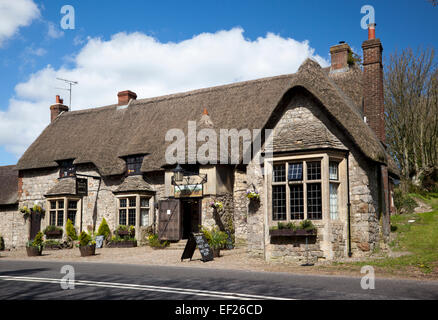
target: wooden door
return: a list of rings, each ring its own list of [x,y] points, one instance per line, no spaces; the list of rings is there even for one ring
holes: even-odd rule
[[[181,217],[180,200],[174,199],[170,199],[166,200],[159,200],[159,211],[158,232],[159,240],[165,240],[176,241],[180,240],[182,236],[181,231],[182,231],[181,224]]]

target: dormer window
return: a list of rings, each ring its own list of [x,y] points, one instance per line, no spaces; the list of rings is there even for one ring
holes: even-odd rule
[[[144,156],[130,156],[126,158],[127,168],[127,174],[130,175],[138,175],[142,174],[141,169],[142,164]]]
[[[66,161],[61,161],[59,162],[60,166],[60,178],[70,177],[74,177],[76,174],[76,169],[74,163],[73,165],[73,160],[64,160]]]

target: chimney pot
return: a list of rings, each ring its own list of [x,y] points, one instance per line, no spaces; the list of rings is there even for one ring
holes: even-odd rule
[[[68,110],[68,106],[63,105],[63,99],[61,99],[59,95],[56,95],[56,102],[54,105],[50,106],[51,122],[52,122],[63,112],[67,112]]]
[[[125,90],[118,93],[118,104],[119,106],[123,105],[127,105],[131,99],[134,100],[138,99],[136,93],[133,92],[129,90]]]
[[[368,40],[371,40],[375,39],[375,30],[376,24],[374,23],[370,23],[372,24],[368,24]]]

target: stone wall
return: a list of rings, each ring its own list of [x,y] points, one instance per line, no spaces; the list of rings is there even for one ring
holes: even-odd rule
[[[1,221],[0,226],[0,236],[2,236],[4,240],[6,249],[10,249],[24,246],[27,242],[29,233],[27,221],[23,217],[23,216],[18,210],[17,206],[0,206],[0,217]]]

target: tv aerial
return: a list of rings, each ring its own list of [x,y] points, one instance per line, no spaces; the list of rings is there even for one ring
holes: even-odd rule
[[[55,78],[58,80],[65,82],[69,87],[68,89],[64,88],[55,88],[58,89],[69,91],[69,110],[71,110],[72,91],[72,87],[73,85],[77,85],[79,83],[76,81],[74,81],[61,78]]]

